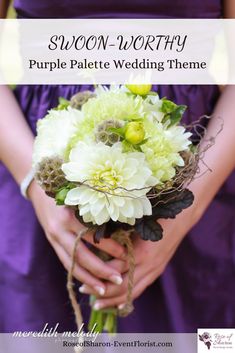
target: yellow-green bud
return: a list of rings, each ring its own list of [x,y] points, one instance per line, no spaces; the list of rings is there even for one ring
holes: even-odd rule
[[[134,94],[144,96],[148,94],[151,90],[152,86],[151,84],[147,84],[139,85],[129,84],[125,86]]]
[[[128,142],[129,142],[134,145],[141,143],[144,140],[145,134],[144,128],[142,122],[130,122],[126,125],[125,138]]]

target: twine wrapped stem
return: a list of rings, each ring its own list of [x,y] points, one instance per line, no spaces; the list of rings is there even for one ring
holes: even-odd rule
[[[131,235],[133,232],[133,230],[124,230],[120,229],[113,233],[111,237],[127,249],[127,259],[129,267],[128,274],[128,284],[126,302],[123,308],[117,311],[117,315],[123,317],[129,315],[133,311],[132,296],[133,285],[135,264],[133,244],[131,239]],[[68,272],[67,281],[67,288],[69,296],[70,301],[74,312],[76,323],[78,330],[79,330],[83,323],[82,315],[79,303],[78,304],[76,293],[74,289],[73,276],[74,269],[76,261],[76,254],[78,245],[81,240],[82,236],[83,236],[91,229],[86,229],[81,231],[80,231],[75,240],[73,252],[72,257],[72,262],[71,267]],[[100,257],[102,258],[102,253],[100,253]]]

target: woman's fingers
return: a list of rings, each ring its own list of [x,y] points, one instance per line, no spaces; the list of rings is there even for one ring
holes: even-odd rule
[[[115,297],[127,293],[128,281],[128,274],[127,272],[124,276],[123,274],[123,282],[122,284],[118,286],[114,284],[110,283],[106,283],[106,290],[104,295],[102,296],[105,298]],[[89,294],[93,294],[95,295],[94,289],[90,287],[85,284],[80,287],[79,290],[82,293]],[[135,270],[134,279],[134,283],[136,283],[140,279],[142,275],[142,270],[137,267]],[[119,261],[121,260],[117,260],[115,261]]]
[[[105,291],[105,287],[104,283],[95,277],[93,276],[87,271],[82,268],[76,264],[75,265],[73,275],[76,279],[92,288],[94,288],[95,292],[100,294],[101,296]],[[70,257],[62,246],[58,243],[57,244],[53,244],[53,246],[60,260],[66,269],[68,271],[69,271],[72,265],[71,257]]]
[[[121,245],[116,241],[112,239],[101,239],[99,243],[94,243],[92,234],[89,233],[85,235],[84,234],[83,239],[84,239],[91,244],[97,248],[104,251],[105,252],[113,257],[123,260],[126,260],[127,254],[127,252],[124,246]]]
[[[120,285],[123,281],[122,277],[118,271],[107,264],[100,259],[94,254],[81,242],[79,246],[77,257],[78,262],[82,267],[86,269],[94,275],[99,278],[101,278],[112,282],[116,284],[116,285]]]
[[[119,272],[104,262],[91,252],[81,240],[77,247],[76,260],[79,265],[86,270],[96,277],[108,280],[118,285],[122,283],[122,278]],[[74,234],[68,232],[60,237],[59,241],[61,246],[65,249],[67,253],[71,256],[74,250],[75,236]]]
[[[100,299],[96,300],[93,306],[94,310],[99,310],[105,308],[113,307],[116,306],[120,306],[120,309],[125,303],[127,298],[126,293],[115,297],[109,298]],[[142,293],[151,282],[150,277],[148,276],[144,278],[143,278],[138,282],[136,284],[133,289],[132,294],[132,298],[133,300],[137,298],[138,296],[142,294]]]
[[[127,272],[129,268],[129,265],[127,260],[125,261],[117,259],[113,259],[109,261],[107,261],[107,264],[118,272],[118,273],[123,274]]]
[[[118,296],[123,294],[127,292],[127,284],[128,280],[127,280],[126,276],[125,276],[122,284],[118,286],[114,284],[109,283],[106,283],[106,288],[105,292],[102,296],[102,297],[107,298]],[[92,295],[96,295],[97,294],[94,289],[86,284],[83,284],[79,289],[80,292],[86,294]],[[98,298],[100,297],[98,296],[97,296]]]

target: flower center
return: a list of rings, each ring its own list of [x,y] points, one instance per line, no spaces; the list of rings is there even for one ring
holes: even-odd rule
[[[110,168],[109,169],[101,170],[97,171],[93,174],[92,183],[95,188],[99,190],[104,192],[108,192],[112,191],[120,185],[123,179],[122,176],[118,175],[116,171],[114,169]]]

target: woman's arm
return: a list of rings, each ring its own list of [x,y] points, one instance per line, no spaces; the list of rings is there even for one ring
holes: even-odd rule
[[[194,216],[196,223],[205,211],[207,207],[214,197],[221,186],[235,167],[235,115],[234,111],[235,91],[235,86],[231,85],[226,87],[220,97],[214,111],[213,116],[208,127],[207,133],[204,140],[204,145],[206,145],[208,140],[209,139],[217,134],[217,133],[223,120],[223,129],[216,138],[215,143],[206,153],[203,159],[203,162],[200,162],[200,169],[202,173],[207,170],[204,162],[213,172],[207,172],[201,177],[197,179],[192,183],[191,188],[195,195],[194,210]]]
[[[7,167],[19,185],[31,168],[32,150],[34,137],[26,122],[20,109],[10,89],[6,86],[0,86],[0,104],[1,108],[0,119],[0,159]]]
[[[196,221],[202,215],[220,187],[234,168],[235,164],[234,148],[235,128],[234,124],[235,122],[234,106],[235,96],[235,85],[230,85],[225,88],[216,106],[213,114],[215,118],[220,116],[224,121],[224,125],[222,133],[217,136],[216,145],[209,150],[207,152],[204,159],[205,163],[212,169],[213,173],[209,173],[205,174],[200,182],[200,178],[191,185],[196,197],[195,206],[198,209],[195,211]],[[235,0],[223,0],[223,17],[231,19],[235,19]],[[215,136],[219,124],[218,120],[213,119],[209,125],[207,136],[207,140],[211,136]],[[205,166],[201,165],[201,170],[205,169]]]
[[[6,18],[7,13],[10,2],[10,0],[1,0],[0,3],[0,20],[2,17],[2,19]]]
[[[234,0],[223,0],[223,17],[226,18],[234,19],[235,17],[235,4]]]

